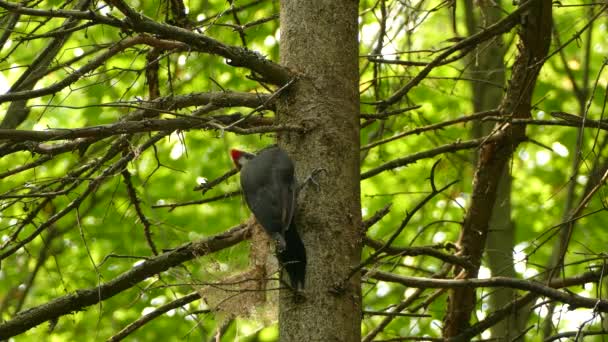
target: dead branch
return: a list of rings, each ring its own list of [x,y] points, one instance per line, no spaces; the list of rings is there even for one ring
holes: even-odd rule
[[[78,311],[112,297],[135,286],[145,279],[160,273],[168,269],[179,265],[186,261],[230,247],[242,241],[248,237],[248,230],[243,224],[225,232],[205,239],[183,245],[171,251],[149,259],[139,265],[135,266],[130,270],[99,286],[91,288],[79,290],[65,296],[57,298],[44,304],[19,313],[12,319],[0,324],[0,338],[5,339],[22,333],[44,322],[57,319],[64,315]]]

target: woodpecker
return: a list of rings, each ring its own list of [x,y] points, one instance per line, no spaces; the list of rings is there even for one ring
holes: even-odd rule
[[[294,172],[294,164],[285,151],[274,145],[261,150],[258,154],[254,154],[234,149],[230,151],[233,162],[240,171],[240,181],[246,202],[258,222],[276,243],[277,257],[289,276],[291,285],[295,289],[301,290],[304,286],[306,266],[306,252],[302,241],[296,229],[293,217],[295,212],[297,187]]]

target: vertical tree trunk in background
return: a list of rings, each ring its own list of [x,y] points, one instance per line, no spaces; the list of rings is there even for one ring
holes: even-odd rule
[[[493,207],[496,202],[499,180],[519,143],[525,139],[525,126],[514,126],[508,123],[496,124],[494,135],[497,140],[483,145],[480,150],[475,172],[470,206],[465,217],[459,241],[461,248],[460,254],[472,262],[477,268],[468,271],[462,270],[457,278],[476,278],[485,246]],[[551,40],[551,0],[536,0],[522,19],[517,57],[514,62],[510,82],[500,108],[502,115],[518,118],[530,118],[532,95],[538,75],[548,51]],[[474,336],[467,336],[467,329],[470,325],[470,319],[476,305],[475,288],[452,289],[449,293],[448,310],[444,319],[443,333],[445,338],[460,336],[459,340],[468,340]]]
[[[513,251],[515,243],[515,228],[511,219],[511,176],[509,168],[505,168],[500,176],[495,202],[490,219],[486,247],[487,264],[493,276],[503,276],[515,278],[516,274],[513,263]],[[494,109],[499,107],[502,99],[506,71],[504,63],[505,46],[500,36],[477,48],[466,62],[473,80],[471,84],[473,108],[473,112],[480,112]],[[468,35],[472,35],[497,22],[503,17],[500,2],[478,1],[476,9],[472,0],[464,0],[467,29]],[[523,328],[519,323],[518,317],[526,317],[513,311],[509,316],[491,328],[492,337],[502,338],[507,342],[518,336]],[[489,294],[490,311],[495,311],[503,308],[515,298],[516,290],[509,288],[498,288],[492,290]],[[473,123],[472,138],[480,138],[491,133],[493,123],[477,121]],[[481,14],[476,17],[475,13]]]
[[[287,133],[279,135],[279,144],[289,152],[296,164],[296,172],[300,182],[315,169],[323,168],[317,179],[320,186],[307,185],[298,196],[297,226],[306,247],[308,260],[306,286],[302,301],[295,301],[291,292],[287,290],[281,292],[279,320],[280,341],[359,341],[361,312],[360,277],[357,273],[337,292],[334,286],[344,281],[352,268],[360,262],[361,244],[361,222],[359,176],[359,134],[358,43],[357,34],[358,2],[353,0],[286,0],[281,2],[280,18],[281,26],[280,49],[281,63],[299,75],[297,80],[282,97],[278,105],[279,122],[302,125],[308,128],[307,133]]]

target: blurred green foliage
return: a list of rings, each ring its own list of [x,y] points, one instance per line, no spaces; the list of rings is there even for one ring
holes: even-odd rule
[[[117,175],[103,184],[75,213],[69,214],[52,227],[57,234],[28,294],[21,293],[50,234],[46,233],[3,262],[0,272],[0,303],[10,302],[1,312],[3,321],[15,314],[14,298],[26,295],[23,308],[33,307],[82,288],[94,287],[132,268],[139,260],[152,255],[121,177]],[[144,212],[152,223],[153,240],[159,250],[171,249],[186,242],[220,233],[248,218],[249,212],[238,197],[208,204],[154,209],[152,205],[193,201],[238,189],[236,176],[206,194],[192,191],[199,181],[218,178],[232,167],[227,151],[234,146],[254,150],[274,142],[271,135],[240,136],[216,131],[193,130],[173,134],[145,152],[128,166]],[[563,217],[565,190],[577,141],[576,129],[556,126],[529,126],[528,136],[541,144],[522,143],[510,165],[513,176],[513,219],[517,228],[517,243],[528,248],[527,271],[541,272],[535,265],[545,264],[553,249],[550,242],[533,249]],[[73,315],[62,317],[48,335],[49,325],[40,325],[13,340],[18,341],[93,341],[106,339],[152,309],[192,292],[199,282],[210,282],[248,267],[248,242],[194,261],[143,282],[133,289]],[[148,48],[138,46],[118,55],[70,88],[27,102],[33,109],[21,129],[74,128],[115,122],[129,113],[130,109],[110,105],[122,101],[136,102],[147,97],[147,85],[143,76]],[[384,138],[421,126],[456,118],[472,112],[472,93],[459,68],[449,65],[437,68],[394,109],[421,104],[421,108],[365,126],[361,132],[361,145],[375,141],[379,130]],[[455,241],[470,197],[473,167],[471,150],[443,155],[434,179],[440,187],[455,179],[460,181],[418,212],[394,244],[401,247],[433,245]],[[392,202],[392,211],[367,232],[371,238],[386,241],[407,213],[430,191],[429,174],[436,157],[387,172],[361,182],[362,208],[364,219]],[[216,56],[187,52],[164,56],[160,61],[161,96],[227,89],[245,92],[267,92],[262,86],[247,78],[248,70],[233,68]],[[383,53],[448,47],[452,24],[449,8],[427,13],[439,2],[415,3],[420,10],[407,13],[415,18],[392,17],[392,36]],[[211,314],[189,315],[193,311],[207,308],[197,301],[157,319],[128,337],[132,341],[209,341],[229,318]],[[363,172],[397,158],[469,138],[470,123],[407,137],[370,150],[362,165]],[[543,68],[535,92],[533,117],[548,119],[550,111],[580,112],[560,59],[552,58]],[[361,58],[361,113],[375,113],[375,106],[366,104],[387,97],[417,74],[418,68],[381,64],[377,88],[369,87],[375,75],[366,58]],[[226,1],[187,1],[189,19],[199,24],[200,32],[230,45],[242,45],[238,32],[222,24],[235,24]],[[123,33],[108,26],[93,26],[73,33],[53,66],[83,56],[71,65],[78,67],[93,59],[100,47],[117,41]],[[47,185],[81,164],[82,157],[76,152],[56,155],[51,162],[1,181],[0,193]],[[424,310],[430,318],[401,317],[394,320],[381,336],[419,335],[438,336],[445,306],[438,300]],[[11,85],[49,40],[13,41],[2,50],[1,76]],[[587,251],[602,252],[608,241],[602,233],[606,220],[599,214],[580,219],[573,237],[576,244],[569,262],[585,259]],[[222,341],[276,341],[278,325],[255,319],[239,318],[228,325]],[[387,283],[378,284],[366,278],[363,288],[365,310],[382,310],[403,300],[410,289]],[[278,62],[278,19],[245,30],[248,47]],[[440,268],[439,260],[424,257],[386,258],[379,269],[412,276],[426,276]],[[0,235],[4,242],[12,233],[15,226],[41,199],[2,200]],[[360,55],[372,54],[378,30],[376,1],[361,0]],[[556,8],[555,13],[556,29],[567,38],[584,25],[583,8]],[[56,197],[19,236],[27,236],[41,223],[73,201],[89,183],[84,182],[68,195]],[[237,13],[242,24],[278,14],[278,2],[264,1]],[[43,23],[28,20],[24,16],[16,29],[40,34],[59,27],[64,19],[56,18]],[[168,20],[165,3],[140,1],[131,5],[160,22]],[[32,161],[40,156],[21,151],[0,160],[0,173]],[[585,161],[607,152],[597,150],[596,130],[586,130],[581,143]],[[605,72],[589,108],[589,118],[599,119],[606,87]],[[588,75],[598,75],[606,45],[594,48]],[[563,48],[569,64],[580,65],[582,58],[578,43]],[[47,86],[68,76],[74,70],[59,68],[37,86]],[[90,146],[86,158],[102,156],[111,138]],[[362,332],[369,332],[383,317],[364,316]],[[430,53],[395,55],[408,60],[428,60]],[[555,148],[555,143],[564,146],[569,154],[563,156],[542,146]],[[606,34],[605,23],[593,32],[593,41]],[[581,273],[585,267],[567,267],[566,275]],[[599,198],[589,203],[589,211],[603,207]],[[511,45],[505,60],[511,65],[516,49]],[[44,8],[60,6],[62,1],[45,1]],[[515,31],[505,36],[505,42],[514,42]],[[578,194],[583,190],[585,178],[579,178]],[[464,31],[460,17],[456,20],[459,31]],[[6,112],[8,104],[0,104],[0,113]],[[117,9],[104,9],[120,18]],[[580,67],[573,77],[582,80]],[[236,107],[225,113],[248,110]],[[142,134],[140,143],[149,135]]]

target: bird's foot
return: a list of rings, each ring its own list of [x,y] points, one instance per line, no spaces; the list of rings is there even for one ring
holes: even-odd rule
[[[338,296],[344,294],[346,290],[346,286],[345,282],[341,281],[343,282],[337,282],[332,285],[329,290],[330,293],[336,296]]]
[[[299,187],[298,190],[299,191],[306,185],[311,182],[317,189],[317,191],[320,187],[320,185],[317,180],[317,176],[322,172],[326,174],[328,173],[327,169],[323,168],[315,168],[311,173],[302,183]]]
[[[280,253],[285,251],[287,247],[286,246],[286,242],[284,238],[281,234],[277,233],[273,234],[273,236],[276,246],[276,251]]]

